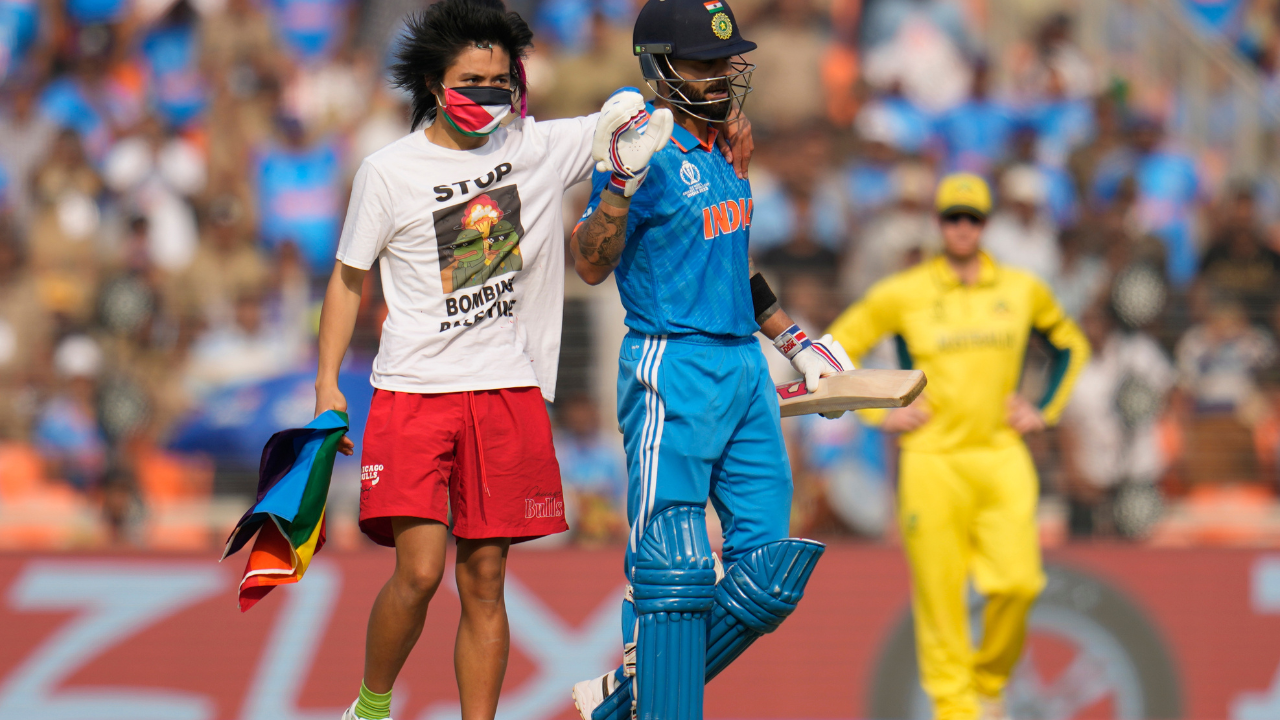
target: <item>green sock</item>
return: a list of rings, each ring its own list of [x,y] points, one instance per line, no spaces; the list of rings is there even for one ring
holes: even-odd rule
[[[390,717],[391,691],[381,694],[375,693],[369,690],[362,681],[358,698],[355,708],[355,714],[364,720],[384,720]]]

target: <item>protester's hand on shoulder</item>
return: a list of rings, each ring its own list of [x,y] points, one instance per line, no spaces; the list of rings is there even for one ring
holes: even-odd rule
[[[747,179],[749,162],[754,152],[754,142],[751,121],[736,107],[730,117],[723,122],[715,125],[720,132],[716,141],[724,156],[733,166],[737,175],[741,179]]]

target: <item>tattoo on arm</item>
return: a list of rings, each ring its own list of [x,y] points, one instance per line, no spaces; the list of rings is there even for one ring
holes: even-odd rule
[[[589,263],[596,266],[613,268],[617,264],[625,246],[625,235],[628,216],[613,216],[598,208],[575,235],[580,255]]]

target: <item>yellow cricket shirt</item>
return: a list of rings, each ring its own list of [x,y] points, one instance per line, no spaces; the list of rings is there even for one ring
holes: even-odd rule
[[[1025,271],[999,265],[984,253],[978,283],[964,286],[943,256],[881,280],[837,319],[829,331],[854,359],[862,357],[885,335],[895,335],[902,366],[924,370],[928,383],[924,393],[931,418],[924,426],[903,436],[900,447],[909,450],[939,452],[980,447],[1003,447],[1020,441],[1019,435],[1006,423],[1006,399],[1017,390],[1030,333],[1041,333],[1055,351],[1047,391],[1039,405],[1048,424],[1056,423],[1091,349],[1077,325],[1064,313],[1045,283]]]

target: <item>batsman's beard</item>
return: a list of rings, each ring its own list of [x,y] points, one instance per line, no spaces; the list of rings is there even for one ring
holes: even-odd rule
[[[713,122],[722,122],[728,118],[732,105],[730,98],[730,88],[727,81],[721,80],[705,88],[695,89],[692,83],[686,83],[681,89],[683,94],[692,103],[708,103],[687,106],[678,100],[672,99],[672,104],[683,109],[692,110],[695,116],[700,115]],[[725,96],[723,100],[709,100],[707,96],[712,93],[721,93]]]

